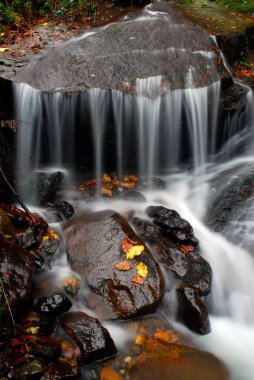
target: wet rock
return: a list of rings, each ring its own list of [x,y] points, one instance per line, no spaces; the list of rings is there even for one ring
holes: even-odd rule
[[[171,344],[154,342],[152,338],[148,338],[144,352],[134,362],[130,367],[129,373],[131,380],[152,380],[156,379],[171,380],[229,380],[229,376],[225,367],[215,356],[209,353],[185,346],[172,343]]]
[[[52,295],[40,297],[37,301],[35,306],[35,310],[39,313],[44,315],[48,315],[50,317],[56,317],[62,314],[67,311],[71,308],[72,304],[69,298],[63,293],[56,293]]]
[[[185,88],[188,84],[188,73],[191,67],[196,67],[193,77],[195,85],[204,87],[223,77],[228,75],[222,64],[217,62],[218,55],[213,41],[207,33],[199,27],[191,23],[169,5],[153,4],[143,11],[135,14],[130,14],[127,19],[110,24],[105,28],[98,28],[96,32],[75,40],[71,43],[53,48],[26,67],[20,70],[16,77],[16,81],[26,83],[41,91],[52,91],[56,89],[64,89],[64,91],[79,91],[93,88],[110,89],[136,92],[135,84],[136,78],[145,78],[157,76],[162,76],[165,87],[178,88]],[[171,20],[174,19],[173,27]]]
[[[71,359],[61,358],[51,367],[48,368],[47,373],[40,379],[43,380],[73,380],[80,379],[81,371],[79,364],[75,360]]]
[[[193,246],[197,246],[199,242],[193,235],[193,229],[189,222],[181,218],[179,214],[174,210],[168,209],[162,206],[149,206],[146,210],[147,214],[152,218],[153,223],[159,226],[163,234],[182,244],[192,244]]]
[[[35,360],[30,361],[20,366],[19,368],[11,370],[9,374],[9,377],[17,379],[28,379],[26,380],[33,379],[39,379],[43,374],[46,370],[47,368],[46,364],[45,364],[39,360],[35,359]]]
[[[158,259],[164,266],[167,269],[174,272],[185,284],[190,284],[195,287],[198,291],[200,295],[204,296],[208,295],[211,291],[212,281],[212,272],[211,268],[209,264],[199,253],[192,245],[187,246],[177,245],[172,241],[168,239],[162,239],[154,248],[157,254]]]
[[[133,225],[135,229],[135,230],[140,238],[149,242],[155,242],[159,241],[162,237],[159,227],[147,220],[143,220],[137,217],[135,217],[131,219],[132,226]]]
[[[104,328],[97,319],[90,316],[82,312],[74,312],[68,313],[60,317],[59,321],[61,326],[66,332],[76,343],[80,350],[80,360],[86,364],[105,359],[110,357],[116,354],[116,349],[113,341],[107,329]]]
[[[63,214],[64,219],[69,219],[73,216],[75,211],[73,207],[69,202],[65,201],[63,201],[53,204],[53,207],[57,209],[61,214],[62,216]]]
[[[132,191],[128,191],[125,195],[124,193],[124,199],[127,200],[137,202],[146,202],[146,197],[140,192],[133,190]]]
[[[58,238],[56,238],[53,236],[48,236],[47,239],[45,239],[43,240],[41,246],[40,244],[40,249],[41,249],[47,253],[48,254],[54,254],[57,250],[59,246],[60,242]]]
[[[129,261],[131,268],[125,271],[115,269],[116,264],[126,260],[126,256],[121,246],[123,241],[127,237],[133,241],[133,245],[143,245],[143,243],[122,216],[112,211],[105,211],[92,214],[84,213],[68,222],[64,226],[64,235],[66,239],[68,254],[68,259],[73,270],[80,274],[83,279],[90,287],[91,291],[91,295],[86,298],[90,305],[95,308],[98,313],[104,318],[128,318],[141,315],[152,312],[157,308],[163,294],[164,282],[158,265],[153,259],[146,245],[140,255]],[[136,265],[140,262],[142,262],[147,266],[148,274],[144,280],[142,285],[135,284],[131,281],[137,273]]]
[[[191,286],[182,286],[176,290],[177,294],[178,304],[178,318],[184,322],[186,326],[190,328],[193,331],[199,334],[203,335],[208,334],[211,330],[211,328],[207,310],[201,299],[197,289]]]
[[[61,348],[59,342],[51,339],[46,338],[41,340],[37,338],[34,342],[29,343],[29,347],[31,354],[40,358],[47,363],[51,363],[57,359],[60,356],[61,352]]]
[[[23,308],[25,303],[29,301],[29,299],[32,283],[32,279],[34,272],[34,256],[17,245],[11,244],[0,233],[0,272],[2,283],[12,311],[14,313],[17,308]],[[5,304],[2,286],[0,288],[0,303]]]
[[[34,204],[42,206],[48,202],[51,202],[63,181],[64,179],[64,174],[59,171],[54,173],[40,172],[34,172],[27,182],[23,187],[22,192],[24,194],[29,194],[29,201]]]
[[[40,243],[42,238],[37,232],[35,228],[28,226],[30,227],[23,228],[19,228],[15,230],[15,237],[17,241],[18,244],[25,249],[31,249],[34,247],[39,246]]]

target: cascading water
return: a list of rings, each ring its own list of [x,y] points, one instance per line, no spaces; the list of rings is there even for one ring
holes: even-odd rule
[[[202,222],[206,215],[208,199],[212,197],[217,179],[222,177],[225,182],[233,175],[239,174],[238,164],[251,169],[254,158],[248,156],[253,145],[252,130],[254,121],[252,92],[248,90],[244,100],[246,107],[232,114],[228,113],[223,124],[218,123],[220,92],[220,79],[207,86],[196,87],[196,70],[191,66],[185,79],[186,87],[170,89],[161,75],[140,79],[128,85],[135,87],[135,94],[122,92],[116,89],[106,90],[95,88],[81,92],[67,93],[42,93],[26,84],[14,84],[17,118],[20,122],[18,149],[18,173],[21,179],[29,176],[34,170],[49,166],[64,167],[100,179],[104,171],[116,171],[120,176],[128,172],[134,172],[143,177],[153,177],[157,175],[163,175],[168,184],[166,190],[146,192],[147,204],[133,206],[137,214],[144,215],[144,207],[155,203],[165,205],[176,210],[193,225],[203,251],[213,269],[213,290],[208,303],[212,319],[212,335],[200,338],[190,335],[195,344],[217,354],[224,359],[230,370],[233,380],[251,380],[254,371],[252,358],[254,335],[254,322],[252,317],[254,284],[253,279],[254,264],[251,249],[251,237],[248,233],[242,247],[233,244],[220,235],[209,231]],[[123,201],[112,201],[93,205],[94,210],[111,207],[121,211],[131,208],[132,204],[127,204]],[[188,173],[179,169],[184,161],[193,168]],[[241,205],[243,210],[250,209],[250,199]],[[230,225],[231,234],[237,231],[239,223]],[[201,52],[207,59],[211,59],[208,52]],[[241,158],[235,158],[236,154],[241,154]],[[245,223],[248,229],[251,221]]]

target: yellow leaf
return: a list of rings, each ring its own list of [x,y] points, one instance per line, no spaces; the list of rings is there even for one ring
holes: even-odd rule
[[[11,51],[13,49],[7,48],[0,48],[0,53],[3,52],[7,51]]]
[[[146,278],[148,274],[148,268],[143,262],[139,262],[141,263],[138,263],[136,267],[137,269],[137,273],[144,278]]]
[[[39,326],[35,326],[37,327],[30,327],[25,330],[25,332],[33,335],[37,334],[39,330]]]
[[[144,252],[144,246],[142,245],[138,245],[131,247],[126,253],[126,258],[128,259],[132,259],[136,256],[142,255],[141,254],[143,250]]]

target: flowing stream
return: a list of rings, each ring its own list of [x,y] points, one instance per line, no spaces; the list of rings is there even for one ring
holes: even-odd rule
[[[176,210],[191,223],[200,242],[202,251],[213,268],[213,290],[207,301],[211,317],[212,333],[204,337],[198,337],[176,323],[176,328],[188,336],[195,345],[214,353],[224,360],[229,369],[233,380],[252,380],[254,371],[253,353],[254,349],[254,276],[254,258],[252,238],[254,208],[251,198],[242,203],[242,212],[233,219],[224,235],[209,231],[204,222],[207,212],[209,202],[219,180],[219,190],[233,177],[251,172],[253,165],[252,151],[253,147],[254,102],[251,90],[245,95],[246,109],[242,112],[236,112],[228,117],[218,131],[218,119],[220,88],[220,80],[206,87],[195,88],[191,68],[187,80],[188,88],[171,90],[163,86],[162,76],[136,80],[136,95],[126,94],[116,90],[109,91],[97,89],[73,93],[42,93],[25,84],[14,84],[17,118],[21,123],[18,139],[18,174],[20,178],[27,178],[34,170],[46,167],[58,167],[67,169],[73,174],[78,171],[92,177],[100,178],[105,171],[114,170],[120,175],[132,172],[142,177],[162,176],[167,184],[166,190],[154,191],[146,191],[147,204],[142,204],[113,200],[94,203],[92,209],[114,208],[121,212],[134,208],[136,215],[143,216],[146,205],[161,204]],[[244,229],[244,237],[236,237]],[[192,168],[186,171],[187,164]],[[80,207],[92,207],[85,204]],[[238,146],[245,148],[239,150]]]

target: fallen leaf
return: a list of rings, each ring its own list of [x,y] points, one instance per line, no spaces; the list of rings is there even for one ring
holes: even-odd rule
[[[191,251],[192,251],[194,250],[194,246],[190,245],[180,245],[180,249],[182,253],[187,254]]]
[[[112,179],[111,178],[107,173],[104,173],[102,177],[102,183],[106,183],[111,182]]]
[[[1,49],[0,47],[0,53],[7,51],[11,51],[12,49],[6,47],[2,47]]]
[[[142,278],[137,274],[135,276],[131,278],[131,281],[135,286],[144,285],[144,282]]]
[[[33,334],[34,335],[38,333],[40,328],[39,326],[32,326],[28,328],[24,331],[27,333]]]
[[[139,262],[136,267],[137,269],[137,271],[138,275],[139,275],[144,278],[146,278],[148,274],[148,268],[143,262]]]
[[[135,242],[130,239],[130,238],[126,236],[126,237],[122,242],[121,247],[124,252],[127,253],[128,250],[135,245]]]
[[[122,261],[122,262],[117,263],[114,268],[117,270],[122,271],[127,271],[131,269],[132,267],[130,263],[126,261]]]
[[[105,187],[104,187],[101,189],[101,193],[110,197],[112,197],[113,194],[112,190]]]
[[[123,380],[122,376],[117,373],[113,368],[111,364],[107,364],[102,368],[101,375],[101,380]]]
[[[132,259],[136,256],[142,255],[141,254],[144,250],[144,246],[142,245],[136,245],[132,247],[126,252],[126,258],[128,259]]]
[[[134,182],[120,182],[120,186],[124,188],[130,189],[134,187],[135,187],[136,183]]]

